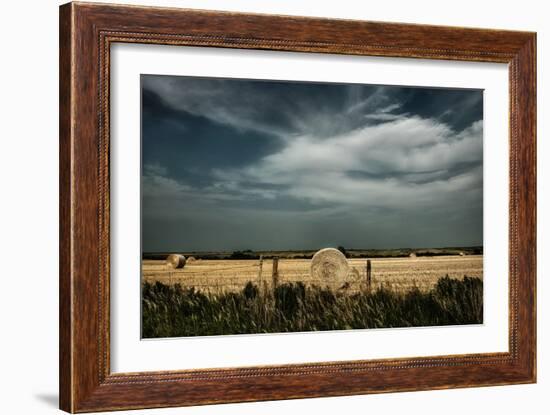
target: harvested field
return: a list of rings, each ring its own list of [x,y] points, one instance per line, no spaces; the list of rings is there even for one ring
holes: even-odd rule
[[[142,265],[143,282],[153,283],[158,281],[168,285],[180,284],[183,288],[192,287],[207,292],[234,292],[242,290],[248,281],[258,285],[272,286],[272,278],[273,260],[262,260],[261,267],[259,260],[204,260],[188,262],[182,269],[171,269],[167,267],[164,260],[143,260]],[[376,258],[371,260],[372,272],[372,289],[383,288],[394,291],[405,292],[415,287],[425,292],[433,288],[439,279],[447,275],[454,279],[461,279],[465,276],[483,278],[483,255],[467,255],[463,256],[446,256],[406,258]],[[311,261],[307,259],[280,259],[278,265],[278,283],[301,282],[307,285],[327,286],[332,289],[345,290],[352,292],[358,291],[365,285],[367,259],[350,259],[349,263],[351,272],[345,279],[338,281],[324,281],[312,279],[309,272]]]

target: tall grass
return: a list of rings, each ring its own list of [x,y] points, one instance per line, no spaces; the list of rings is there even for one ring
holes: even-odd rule
[[[220,294],[204,293],[191,288],[183,288],[178,284],[171,286],[160,283],[144,283],[142,287],[142,337],[148,338],[262,333],[404,327],[452,325],[483,323],[483,284],[481,279],[465,277],[462,281],[443,276],[429,292],[421,292],[416,287],[405,293],[394,292],[387,288],[350,294],[314,286],[306,286],[301,282],[282,284],[274,290],[265,291],[250,282],[239,292],[228,292]]]

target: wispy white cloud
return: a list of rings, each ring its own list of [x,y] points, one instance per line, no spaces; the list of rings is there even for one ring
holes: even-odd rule
[[[360,129],[349,133],[323,140],[310,136],[294,137],[281,151],[263,158],[253,165],[240,169],[213,170],[214,176],[221,180],[230,180],[234,183],[251,182],[282,185],[281,194],[320,203],[339,203],[395,207],[405,205],[444,203],[457,192],[479,187],[482,179],[481,163],[482,153],[482,122],[477,122],[461,133],[455,133],[446,125],[433,120],[410,117]],[[473,166],[464,171],[464,165]]]
[[[155,76],[143,78],[143,87],[156,92],[166,104],[175,109],[206,118],[214,122],[226,125],[238,130],[249,130],[286,137],[290,134],[315,134],[319,137],[326,137],[342,131],[346,131],[368,123],[369,119],[390,119],[392,111],[398,110],[402,103],[395,102],[394,89],[383,86],[365,88],[361,85],[349,85],[337,87],[325,83],[325,88],[332,88],[324,92],[326,96],[308,95],[296,89],[304,88],[304,84],[281,83],[266,90],[246,81],[211,79],[200,79],[183,77]]]

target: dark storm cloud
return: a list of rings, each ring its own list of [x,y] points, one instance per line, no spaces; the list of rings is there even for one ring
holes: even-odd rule
[[[199,186],[211,183],[206,173],[211,166],[221,167],[245,165],[257,160],[258,158],[271,153],[280,147],[279,140],[274,136],[268,133],[260,133],[253,131],[238,131],[200,115],[194,115],[184,110],[176,110],[167,105],[155,92],[144,88],[142,96],[143,117],[142,128],[142,152],[145,165],[162,165],[171,176],[187,180]]]
[[[483,109],[483,104],[482,93],[478,91],[455,89],[411,89],[407,90],[403,100],[402,111],[413,113],[425,118],[435,118],[447,124],[455,131],[460,131],[469,126],[474,122],[482,119]]]
[[[436,181],[446,181],[474,170],[475,169],[482,169],[482,163],[480,159],[479,161],[457,162],[456,164],[444,169],[437,170],[419,171],[412,172],[390,171],[375,173],[363,170],[352,170],[347,172],[348,176],[360,180],[368,179],[371,180],[383,180],[392,179],[403,180],[412,184],[424,184]]]
[[[297,249],[337,245],[352,247],[381,247],[475,245],[482,243],[482,158],[483,106],[482,91],[470,90],[238,80],[158,76],[142,76],[143,247],[145,251],[178,250]]]

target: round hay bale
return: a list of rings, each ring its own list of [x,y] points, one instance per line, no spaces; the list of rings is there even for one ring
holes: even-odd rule
[[[190,257],[187,257],[186,262],[191,262],[196,261],[196,258],[192,256],[188,256]]]
[[[412,258],[416,258],[417,257],[416,253],[412,252],[413,253],[410,253],[409,257]]]
[[[326,248],[318,251],[313,257],[311,261],[310,273],[312,278],[319,280],[330,281],[345,279],[349,272],[349,266],[346,258],[343,253],[336,249],[332,248]]]
[[[185,256],[177,254],[172,254],[167,257],[166,261],[166,265],[171,268],[175,269],[179,269],[184,267],[186,262],[186,260]]]

